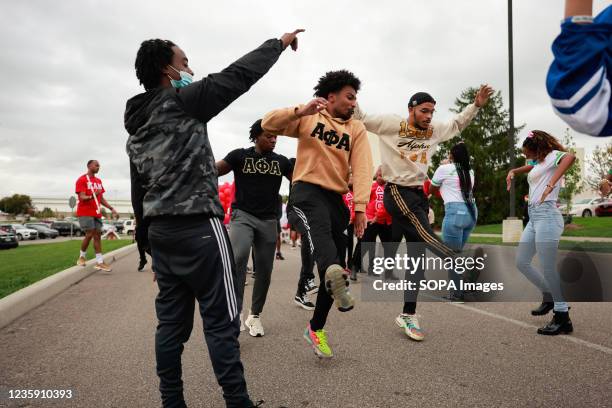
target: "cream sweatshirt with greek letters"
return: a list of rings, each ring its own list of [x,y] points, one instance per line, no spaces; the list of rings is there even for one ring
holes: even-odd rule
[[[354,119],[345,120],[338,118],[334,118],[325,110],[313,115],[298,117],[295,113],[302,105],[275,110],[265,115],[262,122],[262,128],[271,134],[288,136],[298,138],[298,144],[295,167],[293,173],[293,182],[300,181],[307,182],[344,195],[348,191],[349,171],[352,172],[355,211],[363,213],[369,200],[373,171],[373,165],[370,146],[368,141],[367,132],[362,122]]]
[[[427,172],[432,156],[436,151],[437,145],[450,139],[467,127],[480,109],[474,104],[470,104],[461,112],[446,123],[432,121],[429,128],[425,130],[420,130],[408,125],[408,119],[394,114],[373,115],[367,114],[357,107],[353,116],[354,118],[362,121],[369,132],[376,134],[379,138],[379,143],[382,175],[385,181],[404,186],[422,186],[427,177]]]

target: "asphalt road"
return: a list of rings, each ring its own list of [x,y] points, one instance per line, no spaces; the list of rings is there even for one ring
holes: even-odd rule
[[[532,317],[529,313],[535,302],[471,303],[460,305],[438,302],[421,302],[418,309],[426,336],[425,341],[418,343],[409,340],[393,322],[401,307],[401,303],[361,301],[348,314],[332,310],[327,326],[330,342],[336,355],[332,360],[319,360],[305,344],[301,334],[311,314],[292,303],[299,267],[299,252],[284,246],[285,261],[276,261],[272,284],[262,319],[267,334],[263,338],[252,338],[244,331],[240,337],[242,358],[252,399],[265,399],[264,407],[447,407],[456,406],[485,407],[612,407],[612,303],[573,303],[571,313],[576,332],[570,336],[545,337],[536,335],[535,328],[544,325],[550,317]],[[96,273],[0,331],[0,389],[71,389],[75,396],[70,400],[0,400],[0,406],[41,407],[160,407],[154,355],[154,335],[156,324],[154,309],[155,286],[149,268],[145,274],[136,272],[137,257],[135,253],[116,262],[112,273]],[[192,407],[224,407],[220,391],[215,381],[204,344],[200,320],[196,315],[196,324],[183,356],[183,375],[187,403]],[[359,300],[362,285],[369,285],[368,280],[363,279],[352,288]],[[252,284],[246,289],[246,299],[250,299]]]

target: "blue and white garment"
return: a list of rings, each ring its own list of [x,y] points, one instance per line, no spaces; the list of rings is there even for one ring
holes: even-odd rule
[[[570,17],[562,22],[560,34],[553,43],[552,48],[554,60],[547,74],[546,85],[555,113],[576,131],[594,136],[612,136],[612,101],[611,94],[612,62],[612,6],[609,6],[590,22],[582,24],[575,23],[579,19]]]

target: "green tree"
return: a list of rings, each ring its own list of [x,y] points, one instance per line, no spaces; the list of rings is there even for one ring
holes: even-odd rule
[[[34,213],[37,218],[43,218],[41,219],[48,218],[54,218],[56,217],[56,213],[51,209],[49,207],[45,207],[42,211]]]
[[[586,182],[588,186],[594,190],[598,190],[598,186],[601,179],[605,177],[612,168],[612,142],[602,147],[596,146],[592,154],[591,159],[587,161],[589,168],[589,172],[592,176],[587,177]]]
[[[579,194],[583,188],[583,182],[581,175],[579,159],[576,157],[575,162],[567,170],[564,175],[564,182],[559,194],[559,198],[567,205],[565,210],[569,214],[572,208],[572,201],[575,194]],[[571,154],[575,154],[575,144],[568,128],[567,128],[564,135],[563,144]]]
[[[511,145],[508,140],[509,118],[508,111],[504,109],[501,92],[496,92],[469,125],[459,135],[440,145],[438,151],[432,158],[431,176],[442,160],[447,158],[451,147],[460,141],[465,143],[470,153],[472,159],[471,164],[475,174],[474,194],[479,211],[478,224],[499,223],[509,215],[509,195],[506,189],[505,177],[510,169],[509,158],[509,148],[515,148],[516,167],[524,165],[524,159],[520,154],[520,150],[516,148],[516,138],[524,125],[515,128],[514,140]],[[468,88],[461,93],[460,97],[455,100],[455,107],[450,110],[455,113],[463,111],[468,105],[472,103],[477,92],[478,88]],[[515,188],[516,194],[514,198],[518,215],[523,204],[522,198],[529,190],[524,178],[520,176],[516,178]],[[443,206],[440,200],[435,200],[433,207],[437,214],[442,214]],[[437,217],[437,222],[441,222],[442,217]]]
[[[0,210],[13,215],[26,214],[32,209],[32,205],[31,198],[27,195],[15,194],[9,197],[5,197],[0,200]]]

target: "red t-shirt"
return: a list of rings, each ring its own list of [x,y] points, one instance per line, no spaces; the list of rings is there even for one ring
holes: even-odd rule
[[[89,182],[87,179],[87,174],[80,176],[76,183],[76,187],[75,191],[77,195],[78,202],[77,209],[77,217],[90,216],[100,218],[102,217],[100,203],[101,198],[102,200],[102,195],[105,191],[102,185],[102,181],[96,177],[89,177]],[[79,192],[83,192],[90,197],[94,192],[97,193],[96,197],[98,204],[96,204],[96,200],[92,199],[83,201],[79,200]]]
[[[376,182],[374,182],[371,187],[371,192],[369,202],[366,208],[366,215],[368,220],[372,220],[375,216],[380,207],[384,207],[383,202],[385,185],[380,185]]]

